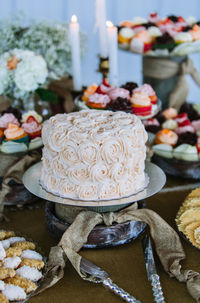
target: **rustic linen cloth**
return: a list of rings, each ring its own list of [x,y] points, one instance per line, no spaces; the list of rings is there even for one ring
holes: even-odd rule
[[[151,237],[154,241],[156,251],[159,257],[164,269],[169,275],[171,277],[175,277],[178,281],[186,283],[189,292],[194,299],[198,302],[200,302],[200,274],[191,270],[182,270],[180,263],[186,257],[178,235],[158,214],[151,210],[147,209],[136,209],[134,204],[118,212],[112,212],[103,214],[85,210],[80,212],[67,230],[66,230],[57,246],[51,248],[48,264],[46,270],[45,277],[41,285],[36,292],[36,294],[52,286],[64,276],[64,270],[67,258],[69,259],[73,266],[81,277],[86,280],[95,282],[95,277],[81,271],[81,257],[78,253],[82,247],[87,241],[88,236],[94,227],[98,224],[112,225],[114,222],[121,223],[133,220],[134,221],[141,221],[146,223],[149,225]]]
[[[3,179],[0,192],[0,221],[4,218],[3,214],[4,204],[4,200],[6,195],[11,192],[12,189],[9,183],[12,180],[20,184],[22,184],[22,178],[24,173],[27,169],[30,166],[37,162],[41,159],[41,155],[39,151],[34,151],[27,154],[22,157],[16,157],[12,155],[8,155],[8,157],[6,158],[1,159],[0,167],[0,171],[4,166],[4,172]],[[7,158],[7,162],[5,162],[6,160]],[[4,156],[3,154],[2,157]]]
[[[171,93],[169,99],[169,106],[179,109],[184,102],[186,101],[189,90],[189,86],[187,80],[186,75],[190,75],[198,86],[200,86],[200,76],[196,68],[195,68],[191,59],[187,57],[186,61],[180,63],[167,59],[149,57],[145,56],[147,57],[143,57],[143,75],[147,77],[164,80],[174,76],[178,74],[178,80],[174,89]]]

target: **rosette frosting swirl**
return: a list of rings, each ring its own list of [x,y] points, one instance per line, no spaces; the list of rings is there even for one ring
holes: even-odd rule
[[[105,200],[123,197],[132,194],[145,186],[144,173],[144,166],[147,135],[141,122],[135,115],[122,112],[114,112],[99,110],[94,110],[90,111],[83,111],[67,114],[59,114],[49,119],[44,125],[42,131],[42,136],[44,144],[43,155],[43,162],[41,178],[41,184],[47,190],[62,197],[85,200]]]

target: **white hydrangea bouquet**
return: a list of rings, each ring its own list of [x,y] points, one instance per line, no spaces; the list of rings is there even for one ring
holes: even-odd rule
[[[47,64],[46,63],[42,56],[38,55],[31,51],[27,50],[18,49],[14,49],[4,53],[0,57],[0,95],[4,95],[13,99],[21,99],[24,103],[29,102],[30,97],[38,88],[47,84],[48,74]]]
[[[4,20],[0,21],[0,54],[15,48],[31,50],[38,54],[42,55],[45,60],[47,64],[48,72],[48,78],[53,79],[59,79],[62,77],[71,75],[71,48],[69,40],[69,25],[65,22],[57,22],[43,21],[37,22],[26,20],[23,15],[19,15],[9,20]],[[81,54],[82,57],[85,51],[85,45],[86,35],[80,30],[80,38]],[[27,22],[29,26],[24,26]]]

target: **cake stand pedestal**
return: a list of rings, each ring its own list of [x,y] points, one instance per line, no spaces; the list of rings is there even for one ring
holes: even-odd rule
[[[41,161],[28,169],[23,176],[23,182],[26,188],[33,194],[45,200],[53,202],[55,203],[48,202],[46,205],[46,216],[47,228],[51,235],[59,239],[63,233],[70,225],[78,213],[83,210],[88,210],[103,213],[113,211],[115,212],[127,207],[134,203],[138,202],[138,208],[143,208],[145,204],[143,200],[155,194],[161,190],[166,181],[166,177],[163,171],[159,167],[152,163],[146,161],[145,171],[148,176],[149,180],[148,186],[143,190],[134,195],[119,199],[108,200],[88,201],[63,198],[52,194],[42,188],[39,182],[41,170]],[[88,241],[84,247],[90,248],[105,247],[123,244],[131,241],[139,236],[146,226],[147,225],[143,222],[130,221],[132,222],[126,222],[122,224],[114,224],[110,226],[100,225],[96,226],[89,235]]]

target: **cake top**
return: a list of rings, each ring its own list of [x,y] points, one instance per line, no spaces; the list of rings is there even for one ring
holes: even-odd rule
[[[144,141],[147,141],[146,133],[141,122],[139,118],[134,115],[119,111],[120,112],[114,112],[103,110],[86,110],[67,114],[58,114],[52,117],[46,122],[44,124],[42,132],[42,136],[44,145],[48,144],[51,149],[58,152],[65,148],[68,143],[66,139],[68,138],[75,143],[78,144],[82,141],[92,140],[93,137],[95,141],[103,142],[107,139],[111,140],[112,138],[122,134],[127,131],[127,135],[135,130],[141,129],[144,134]]]

